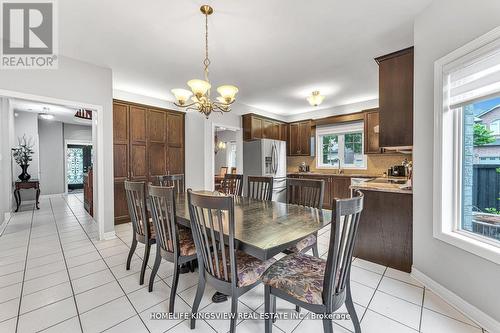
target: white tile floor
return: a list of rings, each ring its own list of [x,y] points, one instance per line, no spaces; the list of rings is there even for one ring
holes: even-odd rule
[[[150,320],[150,314],[154,311],[167,312],[173,265],[166,262],[162,263],[152,293],[138,283],[143,247],[139,246],[129,271],[124,269],[132,233],[130,224],[116,226],[117,238],[107,241],[97,241],[97,225],[83,209],[82,193],[41,200],[40,210],[33,210],[32,204],[23,206],[20,213],[16,213],[0,231],[0,332],[190,332],[187,320]],[[405,273],[356,258],[353,262],[351,281],[356,310],[360,318],[363,333],[378,332],[414,332],[437,333],[484,332],[477,325]],[[197,273],[181,274],[176,301],[176,312],[189,312],[196,291]],[[274,327],[274,332],[304,332],[314,330],[322,332],[322,322],[313,320],[278,320]],[[263,312],[263,288],[260,286],[241,297],[239,305],[240,312]],[[198,320],[195,332],[228,332],[229,322],[216,320]],[[200,311],[229,311],[229,303],[216,304],[211,302],[212,288],[207,286]],[[263,331],[263,321],[247,319],[239,322],[237,329],[239,333]],[[349,332],[353,330],[351,321],[335,321],[335,332]],[[319,239],[319,247],[324,257],[328,247],[328,230],[324,230]],[[278,301],[278,311],[294,312],[294,306],[284,301]],[[148,264],[153,264],[154,250]],[[146,275],[146,282],[151,270]]]

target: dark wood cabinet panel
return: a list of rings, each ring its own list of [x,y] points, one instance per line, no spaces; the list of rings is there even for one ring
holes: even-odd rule
[[[365,112],[364,129],[364,150],[365,154],[377,154],[381,152],[379,144],[379,114],[378,109],[374,109]]]
[[[175,174],[184,173],[184,159],[183,148],[172,147],[168,147],[168,169],[170,173],[171,174]]]
[[[113,165],[114,169],[114,181],[122,181],[128,178],[128,169],[129,171],[128,164],[128,144],[114,144],[113,153],[113,157],[114,161]]]
[[[168,145],[171,147],[183,147],[184,137],[184,115],[180,114],[169,113],[167,117],[167,127]]]
[[[115,224],[126,223],[130,221],[125,191],[124,185],[124,181],[115,181],[114,186],[114,208]]]
[[[254,139],[263,138],[263,123],[262,119],[254,117],[252,117],[251,120],[251,139]]]
[[[311,152],[310,151],[310,146],[312,121],[308,120],[307,121],[303,121],[289,124],[288,132],[289,156],[309,156]]]
[[[331,176],[332,190],[331,188],[332,194],[332,200],[335,199],[342,199],[349,198],[351,194],[350,188],[351,182],[351,178],[347,176],[333,176],[332,178]]]
[[[280,124],[279,127],[280,133],[280,137],[279,139],[283,141],[287,141],[288,139],[288,125],[286,124]]]
[[[263,121],[262,119],[263,133],[262,138],[274,139],[273,138],[273,128],[274,122],[270,120],[264,119]]]
[[[283,122],[269,118],[254,114],[244,114],[243,117],[243,140],[248,141],[265,138],[269,139],[286,141],[287,137],[286,130],[287,124]]]
[[[148,176],[147,171],[147,153],[145,144],[141,145],[135,144],[130,145],[130,176],[132,180],[146,180]]]
[[[128,143],[129,139],[129,133],[128,122],[129,116],[128,109],[128,105],[119,103],[113,103],[113,137],[114,143]]]
[[[114,101],[113,106],[114,132],[114,170],[115,192],[114,204],[115,214],[115,224],[129,222],[128,210],[124,188],[124,181],[128,179],[135,180],[153,181],[154,176],[176,173],[184,173],[184,114],[179,112],[155,108],[122,101]],[[170,163],[168,153],[173,154]],[[169,145],[174,146],[169,149]]]
[[[412,264],[412,194],[407,194],[364,190],[364,207],[361,215],[356,243],[354,252],[354,256],[403,271],[410,272]]]
[[[167,138],[167,128],[166,123],[167,115],[164,111],[148,110],[148,141],[156,143],[165,143]]]
[[[141,143],[146,144],[146,109],[141,107],[134,106],[130,106],[129,119],[130,141],[132,143]]]
[[[413,81],[414,59],[413,47],[383,56],[375,59],[379,65],[379,113],[380,128],[379,139],[381,147],[407,147],[413,145]]]

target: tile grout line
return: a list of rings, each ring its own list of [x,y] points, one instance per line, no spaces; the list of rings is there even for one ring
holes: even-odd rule
[[[59,231],[52,204],[52,199],[49,198],[49,200],[50,208],[52,212],[52,219],[54,222],[56,229],[63,258],[66,269],[66,272],[68,276],[70,286],[72,293],[73,299],[75,306],[81,331],[83,333],[83,327],[81,321],[75,294],[74,290],[73,283],[72,283],[66,258],[60,236]]]
[[[422,305],[420,311],[421,309],[420,315],[419,326],[418,331],[421,332],[422,319],[423,315],[424,303],[426,290],[425,286],[423,291],[422,298]]]
[[[132,307],[143,324],[147,330],[149,332],[150,332],[149,328],[147,326],[140,315],[136,308],[133,304],[125,291],[121,285],[118,281],[118,280],[106,261],[105,262],[104,258],[99,251],[92,240],[89,236],[87,232],[83,227],[79,219],[77,218],[68,202],[63,198],[63,200],[69,208],[75,217],[88,239],[89,239],[101,258],[111,274],[124,294],[126,298]]]
[[[370,299],[360,320],[360,324],[366,314],[373,299],[374,298],[377,291],[387,270],[387,267],[385,267],[383,274],[382,274],[380,279],[371,298]]]
[[[20,314],[23,292],[24,285],[24,281],[26,274],[27,263],[28,259],[29,249],[31,239],[31,235],[33,227],[34,211],[35,207],[33,204],[31,215],[30,228],[28,237],[28,241],[26,247],[26,255],[24,267],[22,283],[20,293],[18,308],[16,320],[15,332],[17,332],[19,323]]]

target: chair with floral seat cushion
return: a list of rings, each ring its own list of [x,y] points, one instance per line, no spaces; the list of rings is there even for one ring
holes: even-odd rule
[[[287,203],[294,204],[321,209],[323,204],[324,186],[324,181],[320,180],[289,178],[287,180]],[[317,233],[308,236],[301,240],[294,246],[289,248],[284,252],[289,254],[294,253],[304,253],[312,249],[314,256],[319,257],[317,241]]]
[[[363,209],[363,194],[357,190],[356,196],[350,199],[336,199],[333,206],[331,230],[328,255],[326,260],[301,253],[296,253],[288,255],[269,267],[262,277],[265,291],[265,313],[271,315],[265,321],[265,333],[272,333],[272,319],[275,311],[276,297],[279,297],[289,302],[293,303],[314,313],[326,315],[323,321],[324,333],[333,333],[332,321],[329,317],[345,303],[356,333],[361,332],[358,318],[353,304],[350,286],[350,273],[352,258],[359,222],[360,215]]]
[[[138,242],[144,244],[145,246],[143,261],[140,274],[140,285],[144,284],[144,278],[145,272],[149,258],[150,250],[151,245],[155,243],[156,239],[152,222],[148,215],[146,196],[146,186],[144,181],[137,182],[125,181],[124,185],[126,194],[129,213],[131,219],[133,231],[133,237],[126,264],[126,270],[130,270],[130,264]],[[147,224],[143,222],[147,220]]]
[[[175,197],[176,189],[173,187],[166,187],[149,185],[149,199],[154,228],[156,233],[156,241],[157,247],[156,252],[156,256],[149,283],[149,293],[153,290],[154,280],[160,265],[162,258],[170,262],[174,263],[174,271],[169,302],[169,312],[173,313],[181,265],[192,261],[196,259],[196,247],[190,229],[177,225],[176,218],[176,212]]]
[[[231,296],[231,312],[234,316],[230,321],[230,332],[234,333],[236,328],[238,298],[259,284],[261,275],[275,260],[262,261],[236,249],[235,238],[234,196],[222,195],[217,192],[196,193],[188,189],[188,203],[191,227],[196,247],[199,269],[199,280],[196,294],[192,309],[191,329],[195,328],[195,316],[198,310],[204,291],[206,282],[219,292]]]

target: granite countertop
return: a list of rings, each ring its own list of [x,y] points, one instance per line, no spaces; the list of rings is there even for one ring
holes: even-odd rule
[[[358,184],[350,186],[350,189],[368,190],[373,191],[388,192],[406,194],[412,194],[412,189],[402,188],[403,185],[399,184],[387,183],[363,182]]]
[[[305,176],[309,175],[314,176],[331,176],[342,177],[361,178],[377,178],[381,176],[377,174],[349,174],[341,173],[343,174],[316,172],[288,172],[287,175],[301,175]]]

